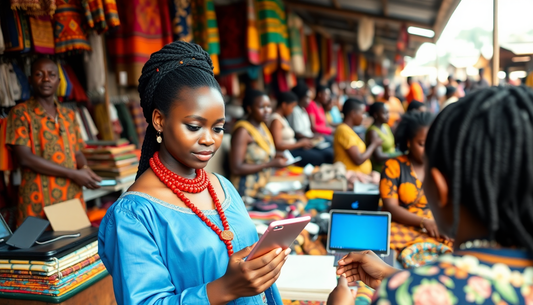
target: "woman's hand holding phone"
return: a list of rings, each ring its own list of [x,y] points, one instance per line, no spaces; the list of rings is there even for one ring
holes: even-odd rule
[[[241,297],[254,296],[263,292],[273,285],[278,278],[282,267],[286,261],[291,251],[289,248],[284,251],[280,248],[275,249],[260,257],[248,261],[244,260],[250,253],[255,245],[254,244],[234,254],[230,259],[225,275],[207,285],[209,299],[211,304],[224,304]]]

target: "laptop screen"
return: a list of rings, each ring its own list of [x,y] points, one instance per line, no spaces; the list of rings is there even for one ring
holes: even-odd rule
[[[377,253],[382,254],[388,253],[390,229],[390,214],[385,212],[379,212],[375,213],[367,212],[333,212],[331,213],[329,239],[329,249],[343,251],[367,250],[371,250]]]

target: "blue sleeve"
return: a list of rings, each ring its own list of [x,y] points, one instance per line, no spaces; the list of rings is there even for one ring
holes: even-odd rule
[[[114,207],[110,208],[99,231],[99,254],[105,266],[112,276],[115,295],[118,304],[160,305],[169,304],[210,304],[207,295],[206,284],[186,289],[182,291],[176,291],[167,268],[164,264],[159,252],[159,248],[144,224],[131,212],[116,206],[117,202]]]

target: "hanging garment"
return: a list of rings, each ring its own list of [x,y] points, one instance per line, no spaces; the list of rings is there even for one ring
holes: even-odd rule
[[[123,129],[121,135],[120,133],[120,138],[125,138],[129,140],[129,142],[136,145],[136,147],[140,147],[138,135],[130,112],[127,105],[124,103],[119,103],[114,105],[117,112],[118,118]]]
[[[347,81],[347,77],[345,69],[345,60],[346,60],[343,46],[339,46],[338,50],[337,51],[337,65],[336,82],[338,83]]]
[[[71,92],[68,95],[69,100],[71,100],[79,102],[87,102],[88,98],[74,71],[71,67],[67,65],[63,65],[63,68],[65,73],[70,81],[72,88]]]
[[[64,97],[66,101],[71,94],[73,89],[73,87],[72,82],[64,67],[64,63],[63,65],[60,65],[61,70],[66,82],[66,88]]]
[[[17,9],[21,10],[25,10],[28,15],[46,15],[51,16],[55,13],[56,7],[56,0],[10,0],[11,5],[11,9],[15,10]]]
[[[120,26],[120,22],[119,15],[118,13],[116,0],[103,0],[104,4],[104,12],[106,20],[107,26],[109,28],[114,28]]]
[[[11,63],[5,64],[0,64],[0,102],[2,107],[8,107],[15,106],[15,102],[21,98],[21,88],[14,70]]]
[[[57,7],[56,12],[54,15],[54,29],[55,51],[57,53],[62,53],[74,50],[82,50],[91,51],[86,33],[83,27],[83,21],[84,19],[82,13],[83,9],[79,0],[57,0]]]
[[[173,28],[174,39],[189,42],[193,40],[192,22],[191,7],[191,0],[172,0],[171,3],[172,29]]]
[[[247,15],[247,37],[246,42],[247,46],[248,58],[251,64],[258,65],[261,63],[260,58],[260,46],[259,33],[257,27],[257,18],[255,9],[254,0],[246,0],[247,10],[246,17]]]
[[[220,37],[220,69],[225,73],[223,74],[238,72],[246,69],[251,65],[248,59],[248,54],[246,46],[247,35],[246,20],[243,18],[235,18],[235,16],[244,16],[247,12],[247,7],[245,2],[222,6],[217,6],[216,11],[216,15]]]
[[[349,56],[350,72],[350,81],[357,81],[358,79],[358,63],[359,63],[357,54],[355,52],[351,52]]]
[[[359,22],[358,29],[358,35],[357,37],[359,50],[363,52],[367,51],[372,45],[373,44],[374,36],[374,20],[369,18],[364,17],[366,18],[362,18]]]
[[[23,49],[19,52],[24,53],[26,53],[30,51],[32,46],[30,28],[28,17],[24,12],[19,12],[19,14],[23,43]]]
[[[303,23],[301,19],[295,13],[290,13],[288,17],[288,25],[291,59],[291,71],[298,75],[301,75],[305,73],[305,64],[303,55],[301,35],[300,34],[303,27]]]
[[[4,53],[5,48],[5,44],[2,31],[1,26],[1,21],[0,23],[0,55]]]
[[[151,54],[159,50],[165,45],[172,42],[172,31],[170,23],[169,11],[166,0],[118,0],[117,3],[121,26],[107,36],[107,48],[110,59],[110,63],[114,64],[117,77],[123,72],[127,73],[127,84],[136,86],[144,65],[149,58]],[[163,23],[164,19],[168,21],[168,24]]]
[[[0,3],[0,19],[2,26],[3,35],[5,44],[5,52],[21,52],[24,48],[24,41],[19,12],[15,10],[11,10],[8,3],[4,1]]]
[[[54,33],[51,18],[46,15],[42,16],[30,16],[29,21],[31,30],[31,34],[33,46],[35,52],[41,54],[55,54]]]
[[[142,108],[139,101],[131,101],[128,105],[129,109],[135,128],[141,147],[145,137],[146,131],[148,124],[145,119],[143,113]]]
[[[261,62],[264,66],[264,74],[269,75],[275,71],[278,67],[286,71],[290,71],[290,54],[285,9],[282,0],[255,0],[255,6],[257,14],[257,21],[261,44],[260,56]]]
[[[318,47],[315,34],[313,33],[309,35],[307,35],[307,37],[308,59],[307,66],[308,64],[308,75],[313,77],[317,76],[320,70],[320,60],[319,56]]]
[[[110,141],[115,139],[112,126],[110,119],[108,107],[103,103],[99,103],[94,106],[94,117],[96,125],[98,129],[101,140]]]
[[[13,163],[13,159],[11,153],[6,144],[6,136],[7,122],[7,118],[0,118],[0,172],[12,170],[16,168],[15,164]]]
[[[325,80],[329,80],[334,75],[333,54],[333,42],[331,38],[327,38],[322,36],[320,42],[321,48],[320,52],[321,58],[322,78]]]
[[[14,72],[15,72],[21,91],[21,95],[17,102],[23,102],[27,100],[31,97],[31,91],[27,76],[24,73],[14,62],[12,66]]]
[[[193,32],[194,42],[198,44],[210,54],[213,64],[213,72],[217,76],[220,72],[219,62],[220,46],[219,31],[218,31],[216,15],[213,2],[212,0],[198,0],[191,2],[191,9],[193,21]]]
[[[58,99],[62,100],[61,99],[66,96],[67,88],[68,84],[62,68],[61,69],[61,64],[57,63],[58,68],[59,80],[59,84],[57,88],[56,94],[58,98]]]
[[[90,132],[90,136],[88,137],[91,137],[95,139],[99,132],[88,110],[83,106],[78,106],[79,108],[82,112],[82,118],[87,122],[89,129],[88,129]]]
[[[84,52],[84,65],[86,74],[87,86],[87,90],[89,94],[91,94],[104,91],[106,76],[106,71],[104,63],[103,37],[93,32],[89,34],[89,41],[92,51],[93,52]]]

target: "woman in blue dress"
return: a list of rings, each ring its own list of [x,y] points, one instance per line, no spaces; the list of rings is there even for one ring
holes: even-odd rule
[[[274,284],[290,250],[275,249],[263,257],[249,261],[245,260],[257,238],[257,234],[240,197],[230,182],[222,176],[206,173],[203,169],[220,146],[224,131],[224,101],[212,71],[210,56],[197,45],[179,41],[168,45],[152,55],[144,67],[139,82],[139,91],[144,114],[149,124],[144,142],[136,182],[108,211],[100,227],[99,236],[99,255],[113,278],[115,296],[118,304],[281,304],[280,296]]]

